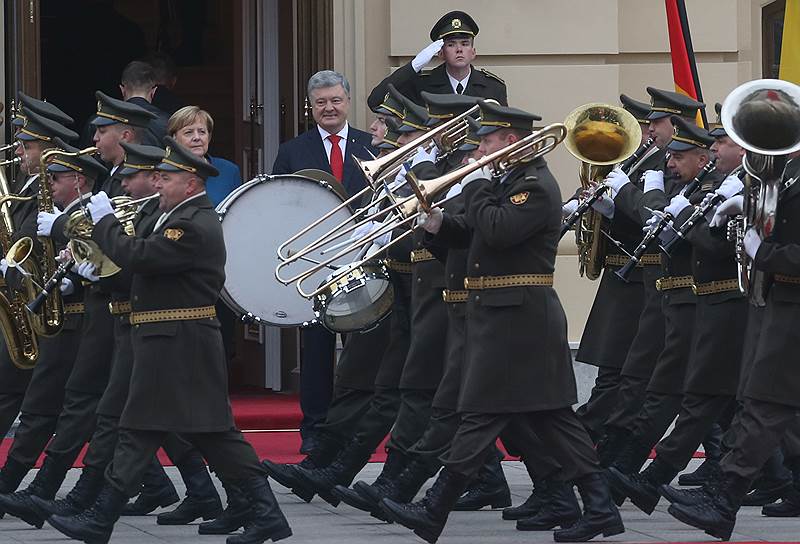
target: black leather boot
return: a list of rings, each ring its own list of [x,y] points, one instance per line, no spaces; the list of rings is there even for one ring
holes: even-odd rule
[[[621,473],[626,474],[638,473],[647,459],[652,449],[651,445],[644,444],[633,436],[629,436],[627,441],[617,456],[609,467],[613,467]],[[621,506],[624,502],[626,497],[621,495],[613,489],[611,491],[614,502],[617,506]],[[610,478],[608,468],[605,473],[606,479]]]
[[[259,476],[236,484],[244,493],[251,506],[249,517],[245,523],[245,530],[242,534],[230,536],[226,540],[226,544],[261,544],[269,539],[275,542],[292,536],[292,531],[277,502],[266,478]]]
[[[781,498],[792,489],[792,472],[784,465],[785,460],[782,451],[779,447],[767,460],[762,468],[760,477],[753,482],[751,489],[741,501],[741,506],[763,506],[774,502]]]
[[[535,480],[533,489],[531,494],[522,504],[504,509],[502,513],[502,519],[507,520],[519,520],[532,517],[536,515],[542,507],[547,497],[548,480]]]
[[[600,465],[605,468],[611,465],[611,464],[621,452],[631,435],[628,430],[612,426],[607,426],[604,434],[597,443],[596,449]]]
[[[24,477],[31,468],[16,461],[12,458],[8,458],[5,464],[0,471],[0,493],[5,494],[12,493],[17,490]]]
[[[676,504],[692,505],[700,503],[705,503],[709,502],[711,498],[718,493],[722,480],[721,471],[712,478],[706,481],[704,485],[700,487],[687,489],[680,489],[667,485],[663,485],[659,486],[659,493],[671,503]]]
[[[469,485],[465,494],[457,501],[454,511],[475,511],[489,505],[492,509],[507,507],[511,505],[511,499],[509,487],[501,464],[504,454],[495,446],[488,456],[476,479]]]
[[[308,469],[323,468],[332,463],[341,447],[341,443],[333,437],[327,433],[319,433],[315,448],[298,464],[287,464],[275,463],[267,459],[262,460],[262,466],[270,477],[292,492],[307,503],[311,501],[316,493],[306,483],[298,474],[297,469],[302,468]]]
[[[251,508],[250,503],[245,493],[237,486],[230,483],[221,482],[226,491],[227,499],[227,506],[220,516],[212,521],[200,523],[198,530],[198,534],[229,534],[234,532],[245,525],[251,514]]]
[[[443,530],[449,514],[466,487],[468,479],[464,476],[453,472],[446,468],[441,471],[435,483],[427,493],[424,499],[415,503],[399,503],[387,498],[382,499],[381,504],[387,515],[394,521],[414,531],[418,536],[431,544],[435,543]]]
[[[657,457],[643,472],[634,474],[622,474],[612,466],[608,470],[609,483],[613,490],[620,496],[630,497],[632,503],[648,515],[652,514],[661,497],[659,490],[659,486],[670,483],[679,471]]]
[[[377,509],[377,501],[384,496],[389,488],[394,485],[394,481],[412,461],[411,457],[405,455],[399,451],[390,449],[387,453],[387,458],[380,474],[371,484],[361,481],[355,482],[352,489],[346,486],[336,485],[331,493],[338,499],[347,504],[363,511],[372,512]],[[374,490],[378,496],[377,500],[372,500],[373,494],[371,493],[364,495],[359,491],[360,487],[370,491]]]
[[[306,487],[311,489],[323,499],[336,508],[341,501],[331,492],[336,485],[349,486],[356,475],[366,464],[372,454],[372,450],[354,439],[345,447],[331,464],[324,468],[306,469],[299,466],[296,470]]]
[[[72,464],[53,456],[47,456],[41,468],[32,482],[26,489],[13,493],[0,495],[0,508],[7,513],[16,517],[37,528],[42,528],[45,518],[41,516],[30,497],[35,496],[49,500],[54,498]]]
[[[128,500],[127,496],[106,482],[96,501],[90,509],[73,516],[65,516],[53,515],[47,519],[48,523],[65,535],[73,539],[94,544],[104,544],[108,542],[112,534],[114,525],[119,518],[122,510]]]
[[[558,526],[563,527],[569,527],[576,523],[581,517],[581,510],[574,493],[572,484],[566,482],[548,481],[546,496],[542,502],[542,506],[536,514],[530,517],[518,520],[516,526],[517,530],[524,531],[546,531]]]
[[[82,471],[80,477],[73,488],[64,499],[48,500],[32,495],[30,499],[36,511],[41,518],[46,520],[51,515],[72,516],[89,508],[95,501],[104,483],[104,475],[102,471],[86,466]]]
[[[765,505],[762,509],[762,515],[769,517],[796,517],[800,516],[800,458],[795,457],[790,459],[785,459],[785,465],[791,470],[792,474],[793,485],[791,489],[784,493],[783,497],[781,502],[772,504]]]
[[[669,507],[668,511],[673,517],[686,524],[703,530],[708,534],[722,540],[729,540],[735,524],[737,512],[740,506],[740,502],[749,488],[749,482],[738,477],[726,475],[718,493],[713,496],[710,501],[691,505],[685,505],[674,503]]]
[[[201,517],[205,521],[214,519],[221,515],[223,509],[221,500],[203,460],[201,456],[192,454],[190,459],[184,459],[177,465],[186,486],[186,497],[173,511],[157,514],[157,525],[186,525]]]
[[[134,502],[126,505],[123,509],[122,515],[127,516],[141,516],[146,515],[161,507],[165,507],[178,502],[179,498],[174,486],[156,457],[154,456],[143,478],[142,490]]]
[[[705,459],[695,471],[690,473],[679,475],[678,484],[682,486],[699,486],[704,484],[707,479],[720,472],[719,462],[722,456],[722,430],[716,422],[703,441],[705,455]]]
[[[571,527],[554,531],[554,541],[559,542],[585,542],[601,534],[606,537],[612,536],[623,533],[625,529],[618,510],[612,500],[608,485],[602,473],[593,473],[580,478],[576,482],[583,504],[583,516]]]

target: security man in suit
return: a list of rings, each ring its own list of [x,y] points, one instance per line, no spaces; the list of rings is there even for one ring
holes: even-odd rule
[[[108,540],[129,496],[136,493],[148,463],[169,432],[183,433],[196,445],[224,481],[230,481],[246,493],[252,508],[244,534],[228,538],[231,544],[261,543],[268,539],[275,541],[291,536],[291,530],[279,508],[253,449],[235,428],[227,391],[227,373],[221,336],[214,308],[224,281],[225,247],[219,220],[204,190],[205,178],[218,174],[215,168],[167,136],[168,149],[158,169],[163,173],[157,184],[162,212],[151,234],[145,238],[128,236],[114,214],[112,205],[106,193],[95,194],[88,208],[95,226],[92,237],[106,255],[133,274],[130,317],[134,360],[128,398],[120,420],[120,431],[113,462],[106,471],[106,482],[92,508],[76,516],[51,516],[47,521],[66,535],[79,540]]]
[[[352,127],[347,121],[350,105],[350,84],[342,74],[329,70],[323,70],[313,75],[309,80],[307,89],[312,108],[312,115],[317,126],[291,140],[280,145],[272,170],[273,175],[294,173],[300,170],[312,168],[331,173],[341,184],[345,195],[354,195],[366,186],[366,181],[351,157],[370,159],[374,156],[370,134]],[[301,423],[301,434],[303,440],[300,453],[308,453],[314,446],[315,427],[324,420],[333,395],[335,336],[320,325],[315,325],[301,330],[300,402],[304,417]]]
[[[465,357],[458,407],[462,419],[444,467],[424,501],[405,505],[383,498],[385,513],[431,543],[436,542],[443,529],[448,516],[471,478],[478,470],[498,435],[517,417],[525,417],[538,436],[553,448],[554,454],[564,465],[561,476],[577,483],[584,500],[585,515],[575,525],[555,532],[556,541],[587,540],[598,534],[617,534],[625,530],[603,481],[589,437],[572,410],[577,391],[566,336],[566,319],[551,282],[561,221],[561,200],[559,188],[541,157],[514,166],[497,179],[487,166],[463,177],[462,184],[466,217],[458,222],[434,209],[421,225],[448,247],[469,247],[465,285],[468,294]],[[531,133],[535,115],[513,108],[491,106],[481,101],[482,150],[486,155],[512,145]]]
[[[484,69],[476,69],[471,64],[476,56],[474,40],[480,29],[473,18],[463,11],[452,11],[442,16],[432,28],[430,34],[432,43],[422,50],[412,61],[396,70],[382,81],[373,89],[368,98],[368,105],[373,109],[383,100],[388,90],[388,85],[393,84],[398,91],[420,105],[425,105],[420,92],[425,91],[435,94],[448,94],[453,93],[494,99],[503,105],[507,104],[507,94],[505,82],[497,76]],[[422,70],[436,55],[445,61],[428,73]]]

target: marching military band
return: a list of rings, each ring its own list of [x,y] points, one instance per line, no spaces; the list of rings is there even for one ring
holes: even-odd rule
[[[153,112],[97,91],[94,148],[75,149],[71,117],[49,103],[19,92],[14,149],[20,173],[10,184],[2,177],[0,324],[7,349],[0,350],[0,429],[5,435],[19,414],[19,427],[0,476],[0,512],[85,542],[108,542],[120,515],[143,515],[179,500],[154,453],[163,446],[186,482],[187,496],[175,511],[158,514],[158,524],[187,524],[201,517],[200,534],[231,534],[229,544],[273,542],[293,535],[269,485],[268,476],[308,503],[316,495],[336,508],[342,502],[381,520],[400,523],[431,544],[444,532],[451,511],[497,508],[522,531],[552,531],[556,542],[581,542],[626,531],[618,508],[626,499],[648,515],[664,497],[674,518],[722,540],[730,539],[741,505],[760,505],[765,516],[800,517],[799,377],[791,365],[794,319],[800,311],[800,227],[794,224],[800,149],[800,86],[778,80],[757,80],[738,87],[717,108],[711,131],[695,123],[704,104],[678,93],[647,86],[648,103],[621,94],[620,105],[588,103],[562,122],[540,127],[540,116],[507,105],[506,84],[494,74],[472,67],[478,25],[467,13],[446,13],[431,29],[431,45],[375,87],[367,102],[386,129],[372,138],[378,158],[361,166],[370,187],[350,198],[357,226],[348,231],[363,258],[336,270],[328,286],[362,273],[367,264],[392,287],[384,307],[348,322],[331,405],[304,460],[297,465],[261,460],[235,427],[227,394],[227,371],[215,308],[225,281],[226,248],[221,224],[206,194],[206,179],[219,173],[212,164],[167,135],[163,148],[141,144]],[[560,237],[575,229],[581,270],[600,284],[575,359],[599,367],[589,400],[575,411],[577,391],[564,311],[552,283]],[[543,157],[562,142],[581,162],[581,186],[566,203]],[[523,460],[533,493],[513,507],[496,441]],[[353,481],[388,434],[387,460],[374,482]],[[89,444],[80,478],[64,498],[55,498],[84,444]],[[707,457],[697,472],[681,474],[702,443]],[[318,315],[346,291],[314,295]],[[348,310],[363,310],[378,302],[368,297],[347,299]],[[44,451],[45,462],[26,489],[19,486]],[[224,509],[205,462],[227,490]],[[430,73],[421,70],[438,53],[446,62]],[[421,500],[418,492],[435,477]]]

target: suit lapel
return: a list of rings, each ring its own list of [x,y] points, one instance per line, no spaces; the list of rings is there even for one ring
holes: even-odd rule
[[[316,168],[317,168],[326,172],[331,173],[330,165],[321,136],[317,127],[315,127],[306,133],[309,137],[313,156],[317,164]]]

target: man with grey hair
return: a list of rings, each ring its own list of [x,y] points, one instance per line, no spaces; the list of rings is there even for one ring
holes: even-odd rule
[[[321,70],[309,79],[307,90],[313,118],[317,126],[280,145],[272,170],[272,174],[290,174],[305,169],[316,169],[330,173],[339,181],[348,195],[354,194],[366,186],[366,181],[352,160],[353,156],[365,159],[371,159],[377,152],[371,146],[371,135],[349,125],[347,120],[350,107],[350,85],[344,75],[331,70]],[[317,325],[302,330],[301,338],[300,404],[304,415],[300,430],[303,438],[302,453],[310,452],[314,445],[315,427],[324,421],[333,392],[335,335]]]

